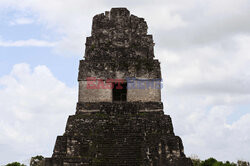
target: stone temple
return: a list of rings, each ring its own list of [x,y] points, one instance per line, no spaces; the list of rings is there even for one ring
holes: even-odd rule
[[[86,49],[84,59],[80,61],[78,78],[79,84],[79,96],[75,115],[69,116],[64,134],[57,137],[52,157],[45,159],[44,165],[49,166],[158,166],[192,166],[191,160],[185,157],[181,138],[175,135],[173,131],[172,121],[169,115],[164,115],[161,99],[161,75],[160,64],[158,60],[154,58],[154,44],[152,36],[147,34],[147,25],[144,19],[133,15],[125,8],[112,8],[110,12],[107,12],[94,16],[92,26],[91,36],[86,38]]]

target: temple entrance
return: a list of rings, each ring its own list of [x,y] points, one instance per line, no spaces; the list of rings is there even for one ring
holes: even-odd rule
[[[127,83],[114,83],[113,90],[112,89],[113,102],[126,102],[127,100]]]

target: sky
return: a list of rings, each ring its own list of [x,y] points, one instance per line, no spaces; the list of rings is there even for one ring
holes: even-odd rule
[[[113,7],[127,7],[133,15],[145,18],[149,28],[149,34],[153,35],[155,46],[155,56],[161,63],[163,81],[162,98],[164,105],[164,112],[172,117],[175,134],[181,137],[184,145],[184,151],[187,156],[197,156],[202,159],[212,157],[224,161],[250,160],[250,49],[250,0],[244,0],[148,0],[129,0],[125,1],[115,0],[16,0],[0,0],[0,165],[15,161],[28,164],[31,156],[42,155],[49,158],[52,154],[56,137],[63,134],[68,116],[75,113],[78,91],[77,75],[79,62],[84,57],[85,41],[86,37],[90,35],[93,16],[109,10]]]

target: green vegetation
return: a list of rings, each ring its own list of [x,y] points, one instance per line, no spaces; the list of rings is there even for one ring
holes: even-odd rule
[[[246,161],[238,160],[237,163],[235,163],[227,161],[225,162],[215,160],[217,159],[211,158],[207,159],[203,161],[204,160],[200,160],[197,156],[192,156],[190,157],[192,161],[194,166],[250,166],[250,163]],[[44,158],[45,157],[41,156],[37,155],[39,156],[32,157],[30,162],[30,166],[41,166]],[[27,166],[18,162],[13,162],[6,165],[7,166]],[[96,163],[100,163],[102,161],[98,159],[96,159],[92,162]]]
[[[31,158],[30,162],[30,166],[42,166],[43,163],[42,162],[44,158],[43,156],[39,155],[36,156]],[[7,166],[27,166],[18,162],[13,162],[6,165]]]
[[[224,162],[215,160],[217,159],[211,158],[207,159],[203,161],[198,158],[199,157],[193,156],[192,155],[191,159],[193,163],[194,166],[250,166],[249,162],[245,161],[238,160],[237,163],[238,164],[231,162],[228,161]]]
[[[25,166],[25,165],[18,162],[13,162],[6,165],[7,166]]]

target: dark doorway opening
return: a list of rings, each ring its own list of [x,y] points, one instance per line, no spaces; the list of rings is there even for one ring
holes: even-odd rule
[[[114,83],[112,95],[113,95],[113,102],[126,102],[127,100],[127,83]]]

